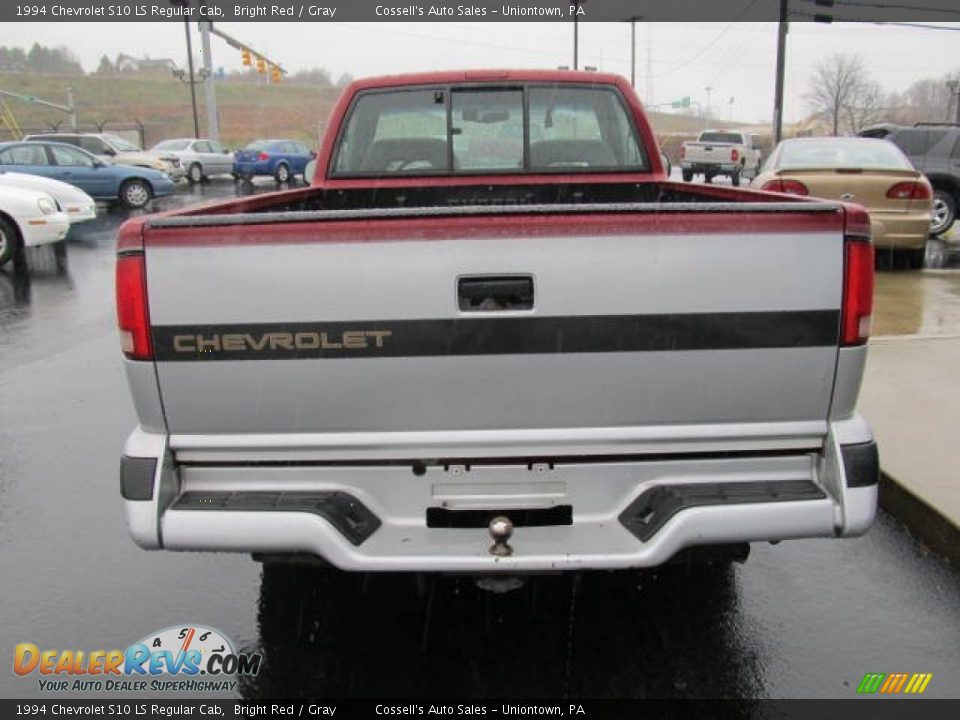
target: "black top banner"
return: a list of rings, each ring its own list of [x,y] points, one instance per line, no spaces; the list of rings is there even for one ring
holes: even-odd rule
[[[960,2],[956,0],[668,0],[484,0],[456,3],[430,3],[411,0],[90,0],[5,0],[0,6],[0,22],[27,21],[73,22],[194,20],[198,21],[317,22],[427,22],[431,21],[526,22],[695,21],[736,21],[751,22],[780,20],[830,22],[960,22]]]

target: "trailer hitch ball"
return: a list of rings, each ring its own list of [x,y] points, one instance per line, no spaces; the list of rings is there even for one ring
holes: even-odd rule
[[[489,521],[488,530],[490,535],[495,542],[489,549],[490,554],[500,557],[511,556],[513,549],[508,542],[513,533],[514,526],[511,520],[505,516],[497,516]]]

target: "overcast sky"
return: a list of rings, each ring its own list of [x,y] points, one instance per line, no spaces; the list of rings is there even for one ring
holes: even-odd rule
[[[289,70],[323,67],[336,79],[342,72],[358,76],[439,69],[490,67],[555,67],[572,63],[572,26],[558,23],[259,23],[219,23],[220,28],[268,55]],[[734,97],[733,117],[745,121],[769,122],[772,112],[777,25],[767,23],[637,23],[637,87],[643,99],[658,104],[687,95],[705,104],[709,85],[712,106],[718,117],[729,117],[729,99]],[[791,23],[788,43],[785,118],[792,122],[810,112],[802,99],[810,75],[821,58],[844,51],[862,56],[873,78],[889,90],[904,90],[913,80],[960,71],[960,32],[879,25]],[[0,26],[0,44],[28,47],[35,41],[45,45],[64,45],[72,49],[87,70],[95,69],[102,53],[171,58],[181,65],[186,57],[183,23],[47,23],[7,23]],[[626,23],[580,23],[580,63],[630,76],[630,30]],[[215,37],[212,51],[214,67],[240,68],[240,54]],[[198,51],[196,23],[191,24]]]

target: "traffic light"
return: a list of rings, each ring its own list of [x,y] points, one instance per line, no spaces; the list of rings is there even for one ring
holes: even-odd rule
[[[256,67],[257,73],[261,74],[265,74],[267,72],[265,59],[259,56],[257,58]]]
[[[275,65],[271,65],[271,82],[276,84],[280,83],[282,78],[280,68]]]
[[[242,65],[245,67],[252,67],[252,61],[251,52],[245,48],[242,52]]]

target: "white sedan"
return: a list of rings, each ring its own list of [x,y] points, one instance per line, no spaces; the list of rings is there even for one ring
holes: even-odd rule
[[[96,215],[96,204],[93,198],[79,188],[68,183],[42,176],[23,173],[0,171],[0,187],[11,187],[28,189],[47,193],[57,202],[72,224],[94,219]]]
[[[28,247],[56,243],[65,239],[70,227],[70,220],[65,212],[59,211],[53,198],[47,193],[24,188],[0,186],[0,267],[12,259],[21,245]]]

